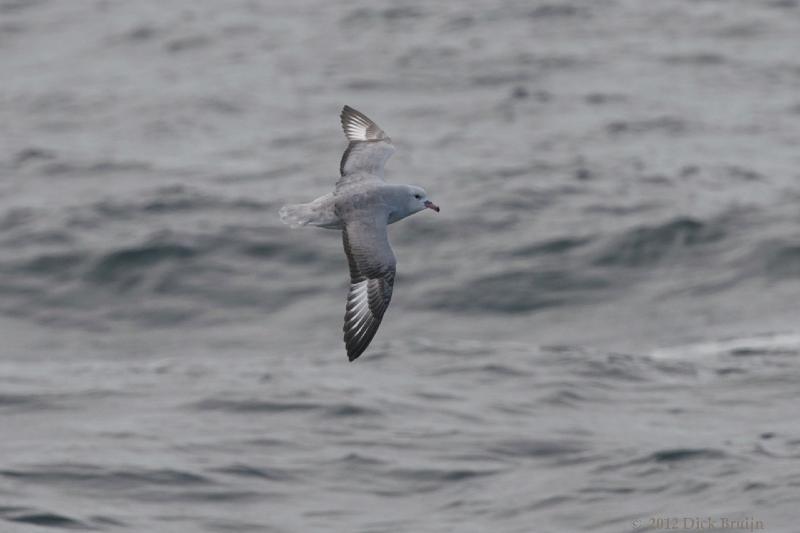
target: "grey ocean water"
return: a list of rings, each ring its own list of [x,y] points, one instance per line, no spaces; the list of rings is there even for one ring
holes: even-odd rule
[[[347,2],[0,0],[0,532],[74,531],[197,532],[618,532],[662,530],[662,519],[713,519],[713,531],[800,532],[800,423],[798,417],[800,274],[800,5],[795,1],[633,0],[480,2],[354,1]],[[423,185],[443,211],[422,213],[390,228],[399,267],[393,302],[378,336],[362,359],[348,364],[340,336],[348,271],[337,232],[282,227],[277,216],[279,205],[310,200],[331,190],[345,143],[337,118],[343,103],[374,117],[399,147],[388,165],[389,180]],[[722,518],[748,520],[737,530]]]

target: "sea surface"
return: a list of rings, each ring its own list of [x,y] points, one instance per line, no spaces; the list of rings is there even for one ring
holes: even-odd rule
[[[394,1],[0,0],[0,533],[98,532],[619,533],[650,530],[800,532],[800,2],[793,0]],[[345,142],[337,114],[345,103],[367,113],[393,138],[398,150],[386,167],[389,181],[423,185],[442,213],[423,212],[390,228],[399,267],[393,302],[369,351],[349,364],[340,338],[348,279],[339,233],[280,225],[279,206],[311,200],[332,190]]]

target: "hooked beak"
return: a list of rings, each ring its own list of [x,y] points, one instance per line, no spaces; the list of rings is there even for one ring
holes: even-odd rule
[[[428,200],[424,202],[424,206],[437,212],[437,214],[440,210],[439,206]]]

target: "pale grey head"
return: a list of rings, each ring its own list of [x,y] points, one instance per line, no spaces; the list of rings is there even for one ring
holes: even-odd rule
[[[389,225],[393,223],[425,209],[429,209],[439,212],[440,208],[428,198],[426,191],[421,187],[410,185],[393,185],[385,188],[388,198],[386,203],[392,207],[388,221]]]

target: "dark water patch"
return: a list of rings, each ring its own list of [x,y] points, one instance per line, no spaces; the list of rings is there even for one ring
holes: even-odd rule
[[[114,322],[131,321],[148,326],[167,326],[199,319],[218,309],[256,309],[263,313],[273,312],[292,304],[304,296],[316,293],[325,282],[318,276],[310,276],[311,283],[285,285],[264,283],[265,278],[285,275],[278,262],[326,273],[334,264],[338,269],[342,260],[338,253],[320,255],[321,251],[308,242],[273,243],[253,241],[249,229],[234,228],[208,235],[157,235],[139,243],[119,246],[106,251],[80,250],[76,245],[71,252],[41,252],[25,260],[0,264],[0,292],[3,296],[2,312],[56,326],[73,327],[92,323],[105,328]],[[197,302],[213,302],[213,307],[197,305]],[[261,261],[265,256],[275,260],[268,263]],[[119,299],[120,292],[127,295],[124,301]],[[105,320],[97,321],[100,312]]]
[[[104,317],[107,329],[112,322],[131,322],[145,328],[172,328],[195,321],[201,324],[205,312],[197,306],[187,303],[173,305],[159,302],[144,302],[134,306],[113,307],[104,314]],[[81,326],[76,322],[61,322],[61,317],[56,317],[51,325],[68,327]]]
[[[287,402],[256,400],[207,399],[193,404],[193,408],[205,411],[221,411],[225,412],[246,414],[251,413],[281,413],[304,412],[319,410],[324,410],[326,406],[315,403],[293,402]]]
[[[56,159],[56,153],[47,149],[35,147],[31,147],[20,150],[15,155],[11,163],[16,167],[20,167],[30,162],[41,161],[47,161]]]
[[[378,22],[385,23],[399,23],[415,21],[424,17],[425,13],[422,9],[412,6],[397,6],[383,9],[371,8],[357,8],[345,15],[341,22],[344,24],[364,25]]]
[[[225,532],[236,533],[286,533],[286,530],[272,527],[263,523],[258,523],[246,522],[238,520],[211,519],[202,521],[199,525],[203,530],[213,533],[221,533]],[[193,528],[192,533],[197,532]]]
[[[0,217],[0,231],[8,231],[22,226],[35,220],[35,210],[28,208],[12,208]]]
[[[283,243],[272,241],[273,242],[251,243],[241,245],[240,252],[244,255],[259,259],[273,257],[283,252],[286,247]],[[313,255],[313,251],[307,250],[300,252],[296,252],[295,257],[302,257],[307,258],[307,254]]]
[[[595,174],[587,168],[582,167],[575,170],[574,175],[576,180],[582,181],[586,181],[591,180],[595,178]]]
[[[38,168],[45,176],[78,176],[82,177],[89,176],[104,176],[125,173],[140,173],[149,174],[152,170],[151,164],[145,162],[129,161],[100,161],[92,163],[54,160],[56,161],[45,160]],[[38,161],[41,159],[36,159],[32,161]]]
[[[21,506],[14,506],[0,505],[0,516],[5,516],[9,514],[21,512],[31,510],[27,507]]]
[[[452,469],[422,468],[397,468],[389,471],[387,475],[396,479],[425,483],[432,483],[441,484],[456,483],[473,479],[490,476],[501,473],[501,470]]]
[[[452,237],[463,229],[462,221],[458,220],[437,220],[427,219],[420,217],[416,219],[412,218],[409,220],[403,220],[403,230],[395,230],[392,235],[392,242],[412,244],[427,243],[434,245]]]
[[[248,439],[242,443],[248,446],[263,447],[267,447],[278,448],[291,445],[292,443],[288,441],[274,438],[260,437],[261,438]]]
[[[688,123],[684,120],[679,118],[666,116],[651,119],[635,120],[620,120],[609,123],[606,127],[606,131],[613,136],[629,134],[643,134],[655,132],[676,135],[685,133],[689,128]]]
[[[431,295],[428,306],[433,309],[444,309],[453,311],[476,312],[521,313],[565,305],[588,302],[597,297],[597,293],[611,286],[608,281],[599,277],[584,276],[567,270],[536,271],[514,271],[477,278],[462,286],[450,290],[440,291]]]
[[[485,377],[493,377],[502,378],[531,376],[532,372],[506,364],[494,363],[474,365],[463,365],[449,366],[432,371],[433,375],[441,376],[448,375],[462,375],[475,374]]]
[[[792,9],[797,8],[800,4],[797,0],[770,0],[767,4],[769,7],[781,9]]]
[[[241,463],[236,463],[228,466],[212,469],[212,472],[225,474],[238,477],[264,479],[265,480],[280,482],[292,480],[296,478],[285,469],[279,468],[261,468]]]
[[[488,451],[493,454],[501,457],[524,458],[559,458],[563,456],[568,456],[580,454],[586,452],[588,449],[584,443],[568,440],[515,439],[503,441],[491,447]]]
[[[438,66],[445,66],[453,63],[454,59],[460,55],[461,50],[455,47],[439,46],[435,47],[429,46],[419,47],[413,47],[396,59],[396,64],[401,68],[435,68]]]
[[[644,175],[639,178],[642,183],[664,187],[674,185],[674,180],[670,177],[663,174],[650,174],[648,175]],[[682,171],[680,174],[682,175]]]
[[[754,450],[757,454],[772,458],[787,459],[800,459],[800,453],[798,453],[798,447],[800,447],[800,441],[796,440],[788,440],[780,444],[774,442],[768,443],[761,442],[757,443]],[[800,480],[795,485],[800,487]],[[776,450],[779,446],[781,450]],[[767,444],[771,445],[768,447],[765,445]]]
[[[38,245],[74,245],[76,236],[71,232],[66,230],[46,229],[44,230],[20,231],[11,237],[3,240],[2,245],[6,247],[20,248],[31,247]]]
[[[99,515],[95,515],[90,517],[89,519],[92,524],[96,524],[100,526],[105,526],[124,527],[128,525],[120,520],[106,516]]]
[[[324,416],[333,418],[344,417],[378,416],[382,414],[380,410],[363,406],[352,404],[339,404],[326,407],[324,411]]]
[[[583,211],[588,214],[599,214],[608,215],[616,217],[634,215],[648,212],[662,207],[662,204],[658,203],[643,203],[635,205],[619,205],[597,204],[589,205]]]
[[[416,339],[409,339],[400,350],[415,353],[427,355],[456,355],[462,357],[479,357],[483,358],[491,356],[496,353],[493,345],[480,342],[461,342],[457,341],[439,342],[432,340],[420,338]]]
[[[457,395],[435,392],[431,392],[423,391],[414,393],[415,396],[427,402],[438,402],[459,401],[463,400],[463,397]]]
[[[600,390],[617,387],[613,382],[625,382],[632,383],[656,380],[661,377],[662,371],[657,368],[656,362],[651,359],[626,354],[614,353],[609,353],[593,357],[587,355],[576,361],[575,367],[572,372],[580,376],[594,380],[589,384],[582,385],[586,387],[596,387]],[[606,387],[602,387],[602,383],[606,383]]]
[[[591,400],[589,396],[570,389],[560,389],[548,393],[541,397],[539,401],[550,405],[566,407],[573,407]]]
[[[18,14],[22,12],[39,6],[44,4],[44,0],[4,0],[0,5],[0,13],[11,14]]]
[[[322,269],[326,269],[330,267],[329,255],[323,256],[317,248],[310,244],[296,241],[285,242],[277,241],[266,241],[260,240],[255,242],[249,241],[241,243],[238,250],[242,255],[258,259],[276,257],[280,257],[281,260],[294,265],[314,265]]]
[[[16,35],[24,33],[27,29],[27,27],[21,24],[12,22],[0,22],[0,36],[8,35],[9,36]]]
[[[288,179],[300,173],[305,169],[300,165],[289,165],[256,172],[244,172],[225,174],[214,180],[221,183],[241,183],[265,181],[272,180],[277,178],[284,179]]]
[[[729,25],[714,32],[718,36],[727,39],[753,39],[767,31],[769,31],[766,25],[759,21],[749,21],[751,22],[737,23]]]
[[[199,252],[195,248],[181,244],[165,242],[152,242],[146,244],[119,249],[109,253],[99,259],[91,270],[85,275],[87,280],[94,283],[114,284],[123,289],[131,287],[143,278],[145,271],[160,263],[169,262],[183,262],[196,256]]]
[[[541,255],[560,254],[566,253],[578,248],[582,247],[591,242],[592,238],[581,238],[563,237],[543,241],[524,246],[511,251],[509,255],[516,257],[533,257]]]
[[[64,253],[43,254],[23,263],[15,268],[16,271],[26,273],[42,276],[67,277],[74,274],[76,268],[85,263],[89,255],[82,252],[66,252]]]
[[[627,101],[628,97],[622,94],[600,93],[590,93],[585,96],[586,103],[593,105],[602,105],[616,103],[621,103]]]
[[[739,348],[733,349],[728,353],[732,356],[737,357],[751,357],[774,356],[793,356],[800,355],[800,349],[782,348],[748,348]]]
[[[179,53],[205,48],[212,44],[212,39],[205,35],[189,35],[187,36],[178,38],[171,40],[165,44],[165,49],[171,53]]]
[[[690,361],[672,360],[648,359],[642,360],[651,368],[661,374],[683,378],[692,378],[698,376],[698,368],[696,363]]]
[[[213,195],[182,186],[172,186],[161,188],[154,191],[141,200],[124,202],[112,200],[104,200],[96,203],[90,208],[93,213],[110,220],[118,220],[123,217],[128,218],[157,215],[170,215],[187,212],[198,212],[207,213],[212,210],[227,211],[253,211],[264,212],[274,208],[275,204],[248,198],[229,199]]]
[[[11,522],[29,524],[37,526],[64,529],[70,529],[87,531],[95,528],[78,520],[59,514],[47,512],[34,512],[30,513],[24,513],[14,516],[4,518]]]
[[[29,524],[41,527],[46,527],[62,529],[77,529],[84,531],[99,529],[105,529],[106,526],[123,527],[127,524],[119,520],[104,516],[91,516],[88,521],[82,521],[60,514],[22,506],[0,506],[0,518],[13,522],[24,524]]]
[[[719,241],[726,235],[726,231],[722,224],[710,223],[687,217],[680,217],[655,226],[642,226],[631,229],[608,245],[594,261],[595,265],[638,267],[651,265],[661,260],[671,253],[677,250],[693,248]]]
[[[637,462],[647,462],[673,464],[689,461],[704,460],[715,460],[727,457],[727,454],[721,450],[709,448],[675,448],[657,451],[648,456],[641,459]]]
[[[448,19],[443,25],[443,29],[446,31],[458,32],[475,26],[476,22],[476,17],[469,14],[458,14]]]
[[[0,393],[0,412],[7,410],[31,410],[36,411],[57,408],[58,404],[51,398],[46,396],[30,394]]]
[[[764,274],[768,277],[774,279],[796,279],[800,278],[800,244],[786,244],[782,242],[771,241],[761,246],[755,257],[760,257],[763,267]]]
[[[325,509],[327,510],[313,511],[307,511],[303,513],[303,516],[328,518],[346,516],[355,514],[353,511],[348,511],[340,509]]]
[[[359,529],[359,533],[395,533],[407,530],[408,521],[406,520],[394,519],[396,520],[382,520],[366,522],[363,528]]]
[[[0,470],[0,477],[11,478],[30,483],[48,485],[64,485],[102,490],[126,490],[145,485],[155,485],[190,486],[205,485],[213,483],[210,479],[194,473],[173,469],[136,469],[115,470],[87,464],[52,464],[50,465],[40,465],[27,469],[16,469]]]
[[[593,65],[573,55],[545,55],[530,53],[520,53],[515,56],[515,59],[518,64],[528,66],[533,72],[552,71],[556,71],[570,69],[576,69],[580,67],[589,67]]]
[[[160,31],[155,27],[151,25],[144,24],[135,27],[124,34],[123,39],[124,41],[135,42],[139,42],[148,41],[159,35]]]
[[[708,52],[699,52],[690,54],[669,55],[664,57],[663,60],[665,63],[679,65],[690,65],[707,66],[723,64],[726,60],[724,56],[716,53]]]
[[[681,167],[677,175],[683,178],[687,178],[695,176],[699,174],[702,170],[700,166],[692,164],[688,164]]]
[[[374,79],[359,78],[357,79],[350,79],[344,82],[344,88],[349,90],[358,91],[372,91],[396,89],[394,84],[386,80]]]
[[[760,491],[775,488],[775,485],[771,485],[766,483],[758,482],[749,482],[744,484],[741,490],[745,492],[752,491]]]
[[[580,489],[581,494],[582,493],[592,494],[597,493],[606,494],[621,495],[630,494],[635,492],[639,489],[632,487],[618,487],[606,486],[604,487],[591,487]]]
[[[392,21],[400,19],[416,19],[421,18],[426,14],[421,9],[411,6],[398,6],[385,9],[380,12],[380,16],[388,21]]]
[[[233,101],[217,97],[207,97],[202,99],[198,102],[198,106],[203,110],[206,110],[224,115],[238,115],[244,113],[246,109],[245,109],[244,105]]]
[[[491,73],[476,75],[472,76],[468,83],[473,86],[480,87],[492,87],[513,84],[518,84],[530,81],[532,77],[530,73],[522,71],[516,70],[505,72]]]
[[[555,18],[567,18],[578,17],[585,18],[589,13],[587,9],[583,6],[578,6],[566,3],[551,3],[549,4],[543,4],[538,6],[529,12],[528,16],[535,19],[545,19],[549,20]]]
[[[511,89],[510,95],[509,95],[511,99],[517,100],[521,100],[526,99],[531,95],[527,88],[523,85],[517,85]]]
[[[142,502],[152,502],[174,504],[183,502],[217,504],[262,501],[266,498],[277,500],[283,498],[283,494],[240,490],[199,490],[193,489],[189,490],[169,491],[156,489],[156,490],[139,491],[131,497]]]
[[[546,496],[517,510],[521,513],[532,511],[538,511],[554,507],[573,502],[576,501],[574,497],[562,495]],[[502,518],[499,512],[497,517]],[[512,510],[511,515],[516,514]]]
[[[359,453],[350,453],[340,458],[336,459],[335,463],[343,463],[351,467],[361,467],[382,465],[387,464],[386,461]]]
[[[735,165],[727,167],[727,174],[731,177],[739,180],[751,182],[758,181],[765,181],[766,177],[762,174],[754,170]]]

